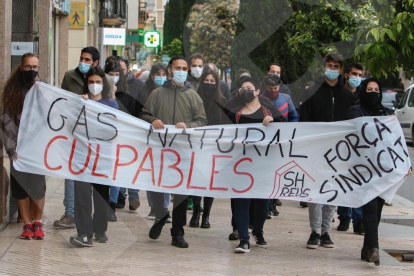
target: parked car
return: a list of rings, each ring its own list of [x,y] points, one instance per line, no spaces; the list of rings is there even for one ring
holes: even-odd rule
[[[395,110],[396,107],[398,107],[398,103],[399,103],[398,99],[398,95],[396,92],[392,93],[386,92],[388,93],[382,93],[382,105],[387,108],[393,110]]]
[[[396,109],[395,114],[397,117],[402,128],[404,135],[407,140],[413,140],[414,134],[414,127],[413,129],[414,123],[414,84],[411,84],[405,92],[401,100]]]

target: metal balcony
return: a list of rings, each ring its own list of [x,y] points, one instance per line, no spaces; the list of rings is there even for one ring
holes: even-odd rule
[[[100,0],[101,5],[100,16],[101,20],[102,18],[102,25],[111,26],[119,26],[125,23],[127,19],[127,5],[126,0]]]

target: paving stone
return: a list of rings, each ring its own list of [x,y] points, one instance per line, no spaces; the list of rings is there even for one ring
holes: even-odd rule
[[[62,179],[47,178],[48,186],[44,216],[46,239],[42,241],[19,240],[22,224],[11,223],[0,235],[0,275],[109,275],[113,276],[136,275],[265,275],[390,275],[414,275],[414,267],[406,267],[382,265],[378,267],[359,260],[364,236],[352,234],[352,228],[347,232],[337,232],[338,219],[332,226],[331,237],[337,248],[329,249],[320,247],[314,250],[308,250],[305,246],[310,233],[308,218],[308,209],[299,207],[299,202],[283,201],[283,206],[277,208],[281,215],[265,222],[264,233],[268,245],[267,249],[257,248],[251,237],[251,254],[235,254],[234,249],[239,242],[227,240],[232,230],[230,223],[230,203],[228,199],[215,199],[210,217],[211,229],[206,229],[185,227],[185,237],[190,245],[188,249],[179,249],[170,245],[171,239],[169,230],[172,224],[166,224],[160,238],[155,241],[149,239],[148,232],[154,222],[145,218],[150,210],[147,203],[145,192],[140,191],[141,207],[135,212],[130,212],[128,208],[117,210],[118,222],[109,222],[107,235],[110,240],[105,244],[95,243],[93,248],[74,248],[69,243],[69,238],[76,233],[76,229],[53,229],[53,221],[60,218],[64,211],[63,203],[64,184]],[[397,247],[414,248],[414,239],[408,239],[401,236],[392,237],[389,233],[380,239],[381,248]],[[414,216],[414,210],[398,202],[391,207],[385,207],[382,215],[407,215]],[[188,211],[187,223],[193,212]]]

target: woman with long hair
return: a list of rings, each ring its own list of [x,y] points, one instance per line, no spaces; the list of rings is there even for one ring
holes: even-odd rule
[[[144,87],[142,91],[138,96],[138,106],[137,108],[139,113],[141,112],[144,105],[150,94],[156,89],[160,87],[164,84],[167,79],[167,66],[163,63],[155,63],[151,68],[150,72],[149,77],[146,81]],[[155,211],[151,196],[152,194],[147,191],[147,198],[149,205],[151,209],[149,214],[148,214],[147,218],[151,220],[155,220]],[[164,207],[167,211],[170,202],[171,196],[169,193],[164,193]],[[172,222],[170,214],[168,214],[167,222],[170,223]]]
[[[378,237],[378,229],[381,218],[382,210],[385,201],[381,197],[377,197],[366,204],[362,206],[362,219],[365,232],[363,246],[361,253],[361,260],[375,263],[376,266],[380,265],[380,261]],[[385,116],[390,115],[386,111],[382,104],[382,90],[377,79],[373,78],[369,78],[362,82],[359,88],[360,96],[359,94],[360,104],[361,105],[353,106],[348,110],[347,118],[352,119],[364,116]],[[407,176],[411,173],[411,168],[407,174]]]
[[[161,62],[154,64],[151,68],[148,79],[145,82],[144,88],[138,98],[138,107],[140,113],[143,107],[149,96],[154,90],[164,85],[167,80],[167,67],[164,63]],[[151,208],[150,212],[147,218],[151,220],[155,220],[155,212],[154,205],[152,201],[151,194],[147,191],[148,204]],[[171,198],[171,194],[164,193],[164,210],[168,211],[168,206],[170,203]],[[171,223],[171,217],[168,212],[168,218],[166,222]]]
[[[214,71],[206,68],[203,72],[200,78],[200,84],[197,91],[203,101],[205,111],[207,117],[208,125],[217,125],[223,123],[225,115],[222,110],[226,103],[226,98],[222,96],[220,88],[219,75]],[[189,224],[190,227],[210,228],[209,217],[214,198],[210,197],[204,197],[204,210],[203,212],[201,226],[199,221],[201,210],[201,196],[192,196],[193,204],[193,214]]]
[[[19,155],[16,151],[20,119],[22,114],[24,101],[27,93],[39,78],[38,74],[39,66],[39,60],[38,56],[32,53],[27,53],[22,56],[20,65],[15,68],[7,81],[3,90],[3,131],[5,149],[10,159],[10,171],[12,196],[16,199],[20,216],[24,224],[21,239],[42,239],[45,237],[43,229],[42,217],[45,200],[46,185],[45,176],[17,171],[14,169],[13,162],[18,162]],[[34,219],[32,222],[32,214],[34,214]]]
[[[107,74],[113,79],[114,83],[115,98],[120,110],[133,116],[138,117],[139,113],[137,113],[137,101],[132,97],[128,91],[128,84],[119,61],[109,61],[106,65],[104,70],[106,74]],[[122,188],[115,186],[111,186],[110,191],[108,214],[108,221],[114,222],[117,221],[116,210],[116,206],[118,202],[122,202],[125,206],[126,196],[126,188]],[[139,207],[140,203],[137,189],[128,189],[129,203],[129,210],[135,210]]]
[[[239,101],[244,104],[234,109],[228,113],[229,118],[233,124],[242,124],[261,123],[265,126],[273,122],[287,122],[280,111],[271,104],[267,105],[260,96],[260,83],[250,77],[244,77],[240,79],[240,88],[238,92]],[[248,231],[250,223],[253,227],[252,234],[255,239],[257,247],[266,248],[267,244],[264,238],[263,232],[263,228],[269,209],[269,199],[259,199],[237,198],[233,201],[234,204],[233,209],[235,226],[238,231],[238,236],[240,243],[235,249],[235,253],[246,253],[250,252],[249,234]],[[250,211],[250,205],[254,202],[254,208]],[[253,223],[250,219],[249,214],[254,218]]]
[[[155,63],[151,68],[149,77],[145,82],[145,83],[144,87],[142,91],[143,92],[138,95],[138,101],[140,105],[138,108],[139,108],[139,112],[141,112],[142,108],[152,91],[160,87],[164,84],[167,79],[167,66],[163,63]]]
[[[91,247],[93,234],[95,234],[95,240],[100,243],[106,243],[108,240],[106,233],[108,225],[107,211],[109,200],[109,186],[105,185],[75,181],[75,221],[78,234],[70,238],[70,244],[81,247]],[[92,67],[86,75],[86,82],[84,88],[85,93],[89,93],[89,99],[116,109],[118,109],[118,103],[109,97],[110,88],[104,72],[100,67]],[[91,216],[93,208],[93,219]]]

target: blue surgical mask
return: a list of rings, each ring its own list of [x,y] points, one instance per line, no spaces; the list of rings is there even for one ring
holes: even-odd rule
[[[173,71],[173,81],[177,84],[181,85],[182,84],[187,80],[188,72],[186,71]]]
[[[90,64],[79,62],[79,63],[78,67],[81,73],[85,74],[90,70],[91,64]]]
[[[350,86],[350,87],[355,88],[357,88],[361,83],[361,78],[357,77],[351,76],[348,78],[348,82]]]
[[[337,79],[339,76],[339,72],[338,70],[334,70],[326,69],[325,71],[325,75],[328,79],[332,80],[332,81]]]
[[[166,77],[156,76],[155,75],[154,83],[159,86],[162,86],[166,80]]]

